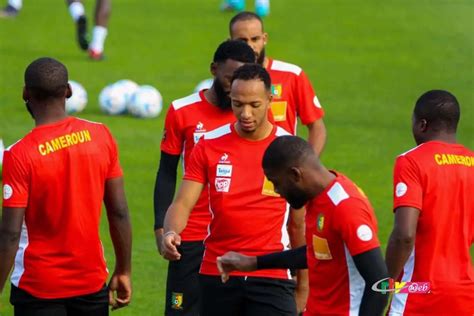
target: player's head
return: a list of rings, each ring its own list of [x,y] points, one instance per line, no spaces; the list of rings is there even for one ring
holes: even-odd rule
[[[261,126],[268,121],[268,111],[270,103],[272,99],[271,88],[271,81],[268,72],[261,66],[257,64],[247,64],[235,70],[232,80],[231,91],[230,95],[232,102],[232,109],[237,119],[240,129],[244,133],[251,134],[258,130]]]
[[[57,104],[64,107],[65,99],[72,95],[71,89],[68,83],[68,72],[65,66],[57,60],[47,57],[43,57],[34,61],[26,68],[24,76],[25,84],[23,94],[23,98],[26,102],[27,107],[29,112],[33,115],[32,111],[40,111],[44,110],[44,104],[50,105]]]
[[[275,191],[288,201],[292,208],[298,209],[304,206],[314,195],[314,191],[311,184],[313,182],[310,176],[312,170],[317,170],[322,167],[311,145],[306,141],[296,136],[282,136],[275,139],[266,150],[263,157],[262,164],[266,177],[273,183]]]
[[[254,51],[257,57],[257,63],[262,65],[264,61],[265,57],[265,45],[267,44],[268,34],[264,32],[264,28],[262,19],[256,14],[251,12],[240,12],[231,19],[229,26],[230,38],[234,40],[238,40],[243,41],[250,45]]]
[[[423,94],[417,101],[414,109],[412,121],[412,131],[416,142],[418,145],[427,141],[436,139],[441,135],[455,135],[460,117],[460,109],[459,104],[454,95],[446,91],[440,90],[432,90]]]
[[[229,96],[230,92],[231,79],[235,70],[246,63],[255,63],[255,56],[251,48],[246,43],[239,41],[228,40],[220,44],[214,54],[213,61],[211,64],[211,73],[213,74],[214,78],[213,88],[216,93],[218,100],[218,106],[224,109],[231,109],[231,101]]]

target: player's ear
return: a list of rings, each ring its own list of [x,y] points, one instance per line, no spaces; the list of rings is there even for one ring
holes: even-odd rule
[[[421,119],[419,122],[419,127],[422,132],[426,132],[426,131],[428,127],[428,123],[426,119]]]
[[[210,71],[213,76],[216,77],[217,73],[217,63],[213,62],[210,65]]]
[[[262,37],[263,39],[264,45],[266,45],[268,40],[268,33],[264,32]]]
[[[27,102],[30,98],[29,92],[26,87],[26,85],[23,89],[22,97],[25,102]]]
[[[72,89],[69,83],[68,82],[66,89],[66,93],[65,97],[68,98],[70,98],[72,95]]]
[[[302,175],[301,170],[296,167],[291,167],[289,170],[290,175],[289,173],[290,179],[291,179],[293,183],[297,183],[301,181],[302,179]]]

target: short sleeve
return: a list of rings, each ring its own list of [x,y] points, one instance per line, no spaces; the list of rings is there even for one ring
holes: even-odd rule
[[[206,157],[205,150],[205,141],[202,137],[196,145],[193,150],[190,157],[185,169],[185,173],[183,179],[188,180],[199,182],[204,184],[208,182],[207,171],[207,163],[208,161]]]
[[[171,104],[166,115],[165,124],[161,145],[161,150],[171,155],[180,155],[183,150],[183,146],[185,138],[183,132],[183,130],[179,123],[179,121],[173,106]]]
[[[309,80],[305,73],[303,71],[296,78],[295,90],[297,111],[303,125],[306,125],[314,122],[324,116],[324,112]]]
[[[393,193],[394,201],[393,210],[402,206],[418,208],[421,211],[423,199],[422,187],[421,180],[418,168],[412,160],[405,156],[399,156],[395,163],[393,179]]]
[[[4,155],[2,176],[3,180],[3,207],[27,207],[29,196],[29,182],[30,177],[28,172],[29,168],[20,160],[15,157],[10,151],[5,151]]]
[[[109,148],[110,162],[106,178],[107,179],[115,178],[123,176],[123,172],[119,161],[118,147],[116,142],[108,128],[104,125],[108,139],[108,144],[107,144]]]
[[[377,236],[377,226],[375,216],[368,205],[362,201],[355,199],[350,199],[342,202],[336,209],[334,217],[337,221],[334,228],[339,232],[345,245],[352,256],[360,254],[381,246]]]

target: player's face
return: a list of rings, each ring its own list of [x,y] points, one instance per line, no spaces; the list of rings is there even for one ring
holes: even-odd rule
[[[235,23],[232,27],[230,36],[232,40],[241,40],[245,42],[252,48],[256,55],[258,64],[262,64],[265,56],[264,51],[265,46],[267,42],[267,33],[263,32],[263,27],[259,20],[255,19],[251,19],[249,20],[239,21]]]
[[[264,169],[264,172],[268,180],[273,183],[275,192],[281,195],[290,205],[294,209],[299,209],[303,207],[307,202],[309,198],[305,191],[304,192],[303,187],[301,175],[295,168],[283,171],[279,170],[276,171],[268,169]]]
[[[234,71],[244,64],[244,63],[230,59],[229,59],[224,62],[218,63],[213,63],[211,66],[211,72],[214,77],[214,89],[216,93],[218,100],[218,106],[224,109],[230,109],[231,107],[230,93],[231,79]]]
[[[265,87],[264,83],[258,79],[253,79],[249,80],[236,80],[232,83],[230,96],[232,101],[232,108],[243,133],[253,133],[268,120],[268,110],[271,99],[271,93]]]

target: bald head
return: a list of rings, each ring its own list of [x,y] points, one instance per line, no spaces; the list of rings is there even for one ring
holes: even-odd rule
[[[34,61],[26,68],[24,76],[25,84],[25,89],[28,91],[29,95],[35,99],[40,101],[48,99],[65,98],[68,84],[68,73],[66,67],[58,61],[52,58],[44,57],[45,58],[40,58]]]
[[[314,166],[319,165],[319,160],[310,144],[301,138],[296,136],[282,136],[275,139],[266,150],[263,157],[262,166],[264,170],[283,170],[294,167],[299,167],[306,163],[308,163]]]

